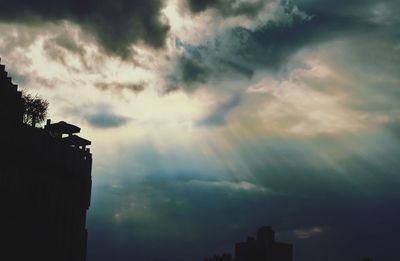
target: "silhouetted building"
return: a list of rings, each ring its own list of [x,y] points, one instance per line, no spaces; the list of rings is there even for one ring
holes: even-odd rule
[[[86,244],[87,240],[86,221],[86,213],[90,205],[92,155],[87,147],[91,142],[75,135],[81,130],[77,127],[63,122],[52,124],[49,120],[44,128],[35,128],[22,123],[23,111],[24,106],[21,94],[8,76],[4,65],[0,65],[0,144],[2,152],[0,158],[0,260],[21,261],[29,260],[52,261],[86,261]]]
[[[293,261],[293,249],[291,244],[281,243],[275,242],[275,233],[271,227],[261,227],[257,232],[257,238],[248,238],[247,242],[242,242],[236,243],[235,248],[235,261]]]
[[[17,90],[17,85],[13,84],[11,78],[5,70],[5,65],[0,64],[0,115],[1,125],[0,125],[2,129],[6,128],[13,127],[13,128],[22,122],[23,110],[23,106],[22,93]]]
[[[275,233],[270,226],[259,228],[257,232],[257,237],[256,239],[249,237],[246,242],[242,242],[236,243],[235,248],[235,254],[234,258],[229,254],[217,255],[203,259],[206,261],[273,261],[293,261],[293,247],[291,244],[275,242]]]

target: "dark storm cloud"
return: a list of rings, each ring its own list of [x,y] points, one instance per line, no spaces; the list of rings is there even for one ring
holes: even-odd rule
[[[66,68],[71,71],[76,72],[78,71],[78,68],[76,68],[70,65],[67,61],[67,51],[69,51],[70,50],[61,45],[58,45],[57,40],[57,38],[53,39],[50,39],[45,41],[43,45],[43,50],[45,55],[51,60],[61,64]],[[70,49],[73,46],[69,46]]]
[[[164,46],[165,38],[168,32],[168,26],[163,24],[160,19],[160,10],[163,6],[162,0],[124,0],[110,1],[104,0],[96,1],[92,0],[84,1],[74,0],[70,1],[64,0],[59,0],[55,1],[51,0],[30,1],[18,0],[16,1],[0,0],[0,21],[7,22],[15,22],[29,24],[41,23],[42,21],[59,22],[63,20],[68,20],[79,24],[83,29],[92,34],[109,53],[115,54],[125,58],[130,55],[130,46],[138,41],[142,41],[154,48],[160,48]],[[77,49],[72,45],[64,40],[63,45],[68,48]]]
[[[226,16],[235,16],[242,15],[250,17],[254,17],[262,8],[265,4],[272,1],[266,1],[260,0],[262,1],[248,2],[243,1],[221,0],[187,0],[188,7],[192,12],[196,13],[204,11],[207,9],[212,8],[218,11],[221,15]]]
[[[113,83],[105,83],[99,82],[95,84],[95,87],[101,90],[111,90],[118,91],[127,90],[131,91],[135,93],[139,93],[143,91],[144,91],[145,87],[146,87],[146,83],[140,82],[142,83],[121,83],[117,82]]]
[[[389,11],[393,11],[393,14],[396,14],[400,7],[400,3],[396,0],[384,0],[380,1],[370,0],[365,0],[361,2],[357,0],[340,1],[330,0],[318,1],[320,0],[291,0],[292,3],[298,5],[303,10],[314,13],[320,13],[355,16],[362,19],[368,19],[372,14],[375,8],[378,8],[383,5],[387,7]],[[395,16],[390,19],[396,19]]]
[[[213,80],[250,79],[259,71],[266,70],[272,72],[277,72],[284,69],[293,55],[303,48],[309,48],[328,41],[369,34],[384,32],[395,35],[392,25],[380,24],[373,20],[380,18],[373,17],[374,9],[371,1],[364,3],[357,1],[351,1],[347,4],[339,4],[333,8],[328,8],[317,1],[297,1],[293,3],[281,1],[282,18],[275,20],[271,20],[253,30],[247,29],[239,26],[229,29],[227,33],[218,35],[199,46],[194,46],[181,42],[178,38],[176,46],[184,50],[184,54],[176,64],[176,70],[171,78],[176,80],[170,84],[176,88],[180,87],[190,90],[195,89],[198,83],[203,84]],[[384,19],[398,19],[393,15],[386,15]],[[203,5],[208,6],[206,1]]]
[[[253,76],[254,72],[254,70],[250,69],[247,67],[235,62],[229,60],[221,59],[221,63],[226,65],[232,69],[234,71],[235,71],[241,75],[246,76],[244,77],[250,78]]]
[[[81,120],[83,119],[85,121],[91,126],[95,128],[102,129],[106,129],[117,128],[125,125],[131,122],[134,119],[119,114],[115,112],[115,109],[111,106],[107,104],[103,104],[91,105],[87,104],[85,105],[77,106],[73,108],[69,108],[65,109],[65,112]]]
[[[62,33],[53,38],[49,40],[52,44],[58,45],[58,46],[63,48],[73,53],[75,53],[83,56],[85,53],[86,52],[82,45],[80,45],[72,38],[70,34],[66,33]]]
[[[301,10],[305,11],[310,14],[319,14],[323,13],[328,14],[357,16],[366,18],[371,15],[371,8],[377,7],[383,4],[387,6],[389,10],[393,11],[393,14],[397,14],[400,8],[400,3],[395,0],[384,0],[378,2],[374,0],[367,0],[363,1],[355,0],[342,1],[330,0],[280,0],[275,1],[271,0],[264,0],[248,2],[244,1],[226,0],[186,0],[189,8],[193,13],[196,13],[204,11],[208,9],[214,9],[224,16],[233,16],[244,15],[250,17],[255,17],[262,9],[262,7],[271,2],[281,2],[281,4],[291,5],[295,5],[299,6]],[[391,17],[391,19],[396,19],[396,17]]]
[[[319,32],[310,32],[311,29],[317,29],[313,21],[299,14],[287,11],[287,18],[291,20],[290,22],[277,22],[273,21],[253,31],[242,27],[236,27],[230,30],[225,35],[217,35],[215,38],[200,46],[192,46],[177,40],[177,47],[184,49],[186,53],[181,57],[177,64],[176,74],[175,78],[177,81],[176,85],[183,85],[184,88],[193,88],[198,83],[204,83],[213,79],[236,78],[241,77],[247,79],[251,78],[256,70],[264,68],[275,69],[285,62],[290,55],[312,39],[312,37]]]
[[[183,82],[187,83],[194,82],[198,82],[202,83],[206,82],[209,72],[207,72],[207,68],[206,68],[200,63],[193,59],[191,59],[185,56],[183,56],[180,61],[179,67],[180,66],[182,70],[182,78]]]
[[[220,39],[216,39],[215,42],[209,45],[199,46],[194,46],[184,43],[179,39],[177,39],[176,48],[183,48],[186,53],[179,57],[176,66],[175,71],[167,77],[170,83],[167,87],[165,91],[173,91],[182,87],[189,92],[193,91],[197,88],[198,84],[204,84],[213,79],[221,79],[230,77],[233,78],[242,77],[248,79],[252,77],[254,73],[254,69],[238,60],[233,53],[228,53],[232,50],[227,50],[224,45],[227,40],[223,39],[224,43],[220,44]]]
[[[53,37],[46,39],[43,44],[43,51],[46,56],[51,60],[61,64],[68,70],[74,73],[80,72],[84,69],[89,72],[99,71],[97,69],[98,64],[101,64],[99,58],[92,54],[93,55],[88,54],[83,44],[76,39],[66,30],[63,32],[59,33]],[[68,56],[73,55],[79,59],[80,63],[79,65],[72,65],[68,60]]]
[[[130,118],[114,114],[114,113],[107,111],[101,111],[96,113],[87,115],[86,118],[89,124],[94,127],[103,129],[110,128],[114,128],[122,126],[130,122],[131,120]]]

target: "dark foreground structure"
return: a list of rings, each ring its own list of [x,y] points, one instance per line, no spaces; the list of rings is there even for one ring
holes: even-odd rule
[[[0,221],[0,260],[21,261],[27,260],[54,261],[86,261],[86,244],[87,240],[86,221],[86,213],[89,207],[91,191],[91,175],[92,157],[90,150],[86,148],[91,142],[73,134],[80,132],[78,127],[63,122],[51,124],[49,120],[44,128],[37,128],[22,124],[24,105],[21,93],[8,76],[4,65],[0,65],[0,145],[1,149],[0,164],[0,204],[1,208]]]
[[[229,254],[217,255],[206,259],[203,261],[272,261],[293,261],[293,247],[291,244],[281,243],[275,241],[275,233],[271,227],[261,227],[257,232],[257,239],[250,237],[247,241],[243,242],[236,243],[235,248],[235,254],[234,258]]]
[[[250,238],[245,242],[236,243],[235,250],[235,261],[293,261],[293,248],[291,244],[275,242],[275,233],[271,227],[263,227],[257,230],[257,239]]]

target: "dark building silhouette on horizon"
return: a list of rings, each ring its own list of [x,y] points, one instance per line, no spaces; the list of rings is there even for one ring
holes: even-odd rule
[[[17,85],[13,84],[5,69],[5,65],[0,64],[0,143],[2,152],[0,158],[0,202],[2,210],[0,216],[0,260],[20,261],[25,260],[58,261],[86,261],[86,245],[87,241],[86,214],[90,204],[92,155],[87,147],[91,142],[74,134],[81,132],[79,127],[63,122],[52,124],[49,119],[45,128],[37,128],[23,124],[24,103]]]
[[[221,256],[218,255],[204,259],[204,261],[271,261],[293,261],[293,247],[291,244],[276,242],[275,239],[275,233],[270,226],[265,226],[257,229],[257,235],[256,239],[250,237],[244,242],[239,242],[235,244],[235,253],[234,258],[228,254],[224,254]]]
[[[252,238],[248,238],[247,242],[242,242],[236,243],[235,248],[235,261],[293,261],[293,247],[291,244],[276,242],[275,239],[275,233],[270,226],[267,227],[262,227],[258,229],[256,239]]]

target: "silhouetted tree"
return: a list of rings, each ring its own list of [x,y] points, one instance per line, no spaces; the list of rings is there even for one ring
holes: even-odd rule
[[[23,93],[24,108],[23,123],[31,125],[31,126],[35,127],[37,123],[40,123],[44,121],[47,115],[47,112],[49,104],[48,101],[43,99],[37,95],[33,96],[31,94]]]

